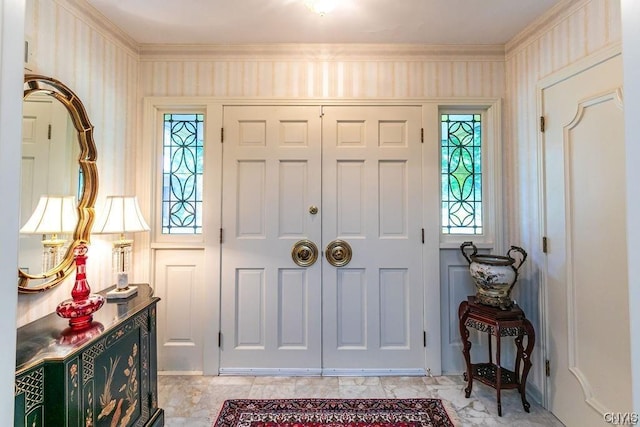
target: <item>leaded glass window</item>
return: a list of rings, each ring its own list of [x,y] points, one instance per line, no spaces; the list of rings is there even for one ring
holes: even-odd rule
[[[441,172],[442,234],[466,234],[477,235],[483,233],[482,152],[481,114],[441,114]]]
[[[203,114],[164,114],[163,151],[162,234],[202,234],[202,199],[203,177],[204,131]]]

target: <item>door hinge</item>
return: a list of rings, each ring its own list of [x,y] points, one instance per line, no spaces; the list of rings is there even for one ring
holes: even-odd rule
[[[548,240],[546,236],[543,236],[542,239],[542,250],[545,255],[548,251]]]
[[[51,140],[52,134],[52,126],[50,123],[48,126],[48,140]]]
[[[423,331],[423,347],[425,347],[426,349],[427,343],[427,336],[426,331]]]
[[[224,128],[221,128],[221,143],[225,142],[224,141]]]
[[[423,227],[421,230],[421,236],[422,244],[426,243],[425,242],[425,231]]]
[[[551,373],[550,362],[549,360],[545,360],[545,373],[546,377],[550,377]]]
[[[421,143],[424,143],[424,128],[421,128]]]
[[[540,132],[544,133],[546,128],[545,125],[545,118],[544,116],[540,116]]]
[[[218,334],[218,347],[221,348],[222,340],[222,334],[221,330]]]
[[[220,228],[219,235],[219,241],[221,245],[223,242],[223,228]]]

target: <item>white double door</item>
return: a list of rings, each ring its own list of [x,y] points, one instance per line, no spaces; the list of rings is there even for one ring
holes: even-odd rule
[[[220,373],[339,374],[392,372],[416,375],[425,371],[425,353],[423,343],[424,305],[422,255],[422,186],[421,107],[339,106],[231,106],[224,108],[223,181],[223,218]],[[293,260],[292,249],[299,240],[307,240],[318,246],[318,259],[311,266],[299,266]],[[334,266],[326,259],[326,247],[337,240],[347,243],[353,252],[347,265]],[[337,251],[336,258],[346,260],[344,252]]]

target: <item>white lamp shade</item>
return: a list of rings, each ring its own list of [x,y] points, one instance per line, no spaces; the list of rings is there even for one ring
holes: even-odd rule
[[[93,232],[99,234],[120,233],[147,231],[150,229],[141,213],[136,196],[107,196],[104,209],[100,214],[93,228]]]
[[[56,234],[73,233],[76,228],[78,220],[78,215],[75,196],[41,196],[36,208],[29,219],[20,230],[20,233],[29,234]]]

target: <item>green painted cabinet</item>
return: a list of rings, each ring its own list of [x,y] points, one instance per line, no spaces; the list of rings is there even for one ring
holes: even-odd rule
[[[66,320],[53,313],[19,328],[17,334],[17,359],[14,427],[54,427],[164,426],[164,411],[158,407],[157,375],[156,308],[158,301],[149,285],[140,284],[136,295],[126,300],[115,302],[108,301],[94,316],[93,325],[81,331],[70,331]]]

